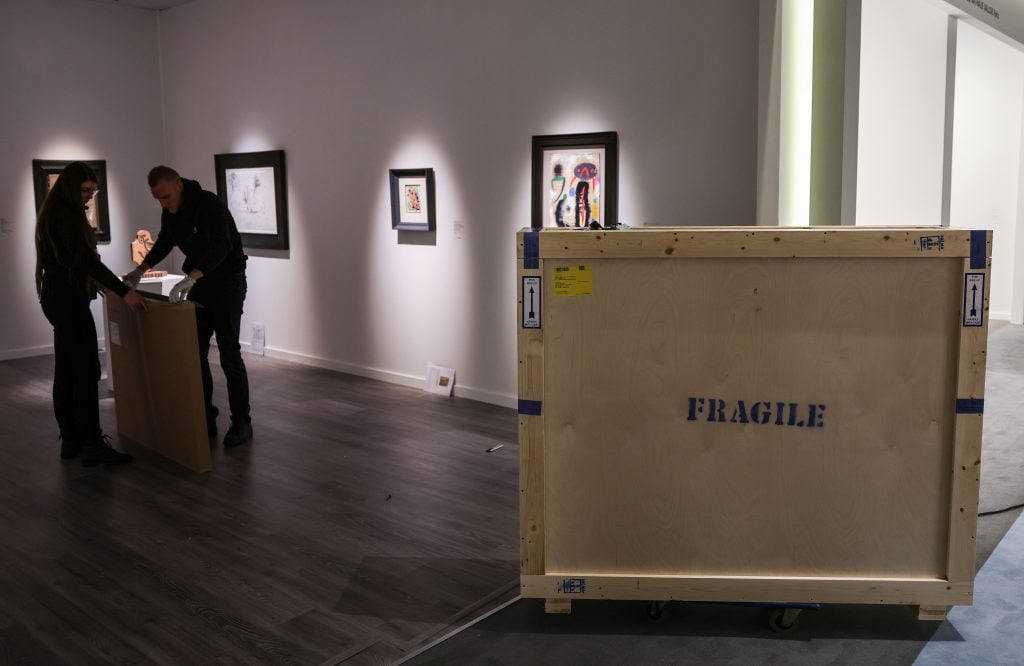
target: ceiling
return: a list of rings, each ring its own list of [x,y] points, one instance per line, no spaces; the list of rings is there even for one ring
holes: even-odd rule
[[[93,1],[126,6],[157,11],[171,8],[191,2],[191,0],[95,0]]]

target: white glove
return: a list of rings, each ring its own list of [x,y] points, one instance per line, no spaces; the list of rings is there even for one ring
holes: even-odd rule
[[[191,288],[195,285],[195,281],[190,277],[186,277],[173,287],[169,295],[169,303],[177,303],[184,300]]]
[[[131,289],[135,289],[140,282],[145,272],[139,267],[137,267],[122,278],[123,283]]]

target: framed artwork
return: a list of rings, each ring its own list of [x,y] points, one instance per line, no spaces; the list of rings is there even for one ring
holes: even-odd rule
[[[435,186],[433,169],[389,169],[391,203],[392,229],[411,231],[434,231],[436,227],[435,216]]]
[[[533,136],[532,141],[532,206],[531,227],[604,228],[615,228],[617,224],[617,196],[618,192],[617,163],[618,149],[616,132]]]
[[[218,195],[226,204],[233,217],[245,248],[272,249],[287,250],[289,246],[287,192],[284,150],[223,154],[215,154],[215,169]]]
[[[110,230],[105,160],[77,160],[89,165],[96,173],[99,191],[90,201],[86,208],[86,216],[90,225],[93,229],[98,243],[110,243]],[[63,169],[74,160],[33,160],[33,178],[37,215],[47,195]]]

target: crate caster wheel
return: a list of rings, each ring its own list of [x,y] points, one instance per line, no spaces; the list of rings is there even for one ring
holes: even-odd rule
[[[645,606],[645,614],[648,620],[656,622],[662,621],[667,617],[668,611],[668,601],[650,601]]]
[[[782,608],[777,608],[772,610],[769,616],[768,623],[770,628],[773,632],[783,634],[795,631],[799,625],[799,619],[800,609]]]

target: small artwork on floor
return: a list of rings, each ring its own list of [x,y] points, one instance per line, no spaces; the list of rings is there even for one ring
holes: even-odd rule
[[[425,386],[425,390],[429,392],[442,395],[451,396],[452,394],[455,381],[455,369],[440,366],[430,363],[428,365]]]

